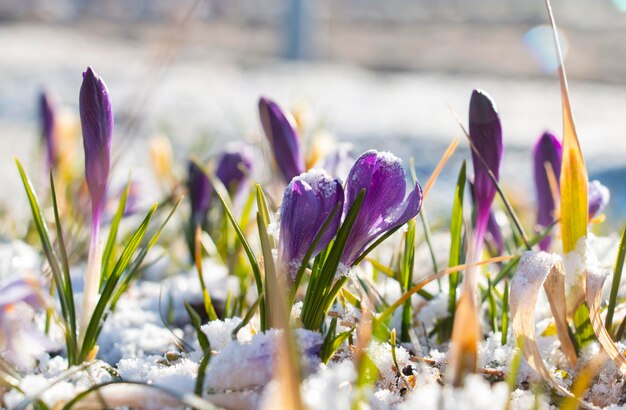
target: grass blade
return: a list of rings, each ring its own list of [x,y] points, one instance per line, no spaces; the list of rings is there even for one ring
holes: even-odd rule
[[[110,264],[111,256],[117,235],[120,222],[125,210],[128,195],[129,195],[131,181],[129,180],[121,197],[117,210],[112,220],[106,244],[103,252],[102,261],[102,271],[100,288],[111,273]]]
[[[19,160],[16,157],[15,160],[23,185],[25,189],[31,210],[33,220],[41,241],[44,254],[50,266],[56,286],[59,290],[58,294],[61,307],[61,311],[64,321],[66,345],[68,352],[68,361],[74,364],[76,357],[76,331],[71,329],[72,317],[70,313],[70,306],[74,304],[68,300],[74,296],[68,294],[68,287],[57,256],[51,242],[48,228],[38,203],[38,200],[31,181]]]
[[[257,294],[260,295],[264,294],[263,289],[263,282],[259,266],[256,257],[253,252],[251,247],[245,237],[243,232],[226,203],[222,195],[218,192],[215,192],[224,208],[224,210],[234,229],[238,238],[242,245],[250,263],[254,277],[257,289]],[[265,319],[265,307],[263,302],[260,309],[261,323],[264,323]]]
[[[606,317],[605,324],[607,329],[611,334],[612,323],[615,309],[617,302],[617,294],[621,280],[624,262],[626,255],[626,228],[625,228],[621,239],[618,251],[617,258],[614,268],[614,272]]]

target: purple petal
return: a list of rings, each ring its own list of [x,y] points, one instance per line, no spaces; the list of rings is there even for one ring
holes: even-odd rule
[[[300,141],[296,131],[295,127],[285,114],[275,102],[267,98],[263,97],[259,99],[259,110],[261,122],[265,133],[270,143],[275,160],[284,179],[287,182],[304,172],[305,168],[303,156],[301,152]]]
[[[231,196],[234,196],[245,184],[248,178],[252,168],[252,156],[247,146],[241,145],[240,147],[223,152],[219,158],[215,174],[227,189]]]
[[[294,274],[312,243],[326,220],[335,208],[339,205],[339,209],[312,253],[313,258],[328,245],[337,232],[341,217],[340,209],[344,199],[342,187],[338,180],[331,179],[329,175],[320,170],[312,170],[293,179],[285,190],[281,207],[280,235],[279,240],[280,258],[288,268],[290,274]]]
[[[42,140],[46,145],[47,166],[50,168],[54,165],[57,156],[56,147],[55,122],[56,120],[54,104],[52,99],[48,93],[44,91],[40,96],[40,108],[41,132]]]
[[[489,95],[481,90],[473,90],[471,97],[469,111],[469,133],[472,144],[485,161],[487,168],[472,149],[472,155],[474,170],[474,180],[477,210],[477,216],[475,229],[477,242],[481,245],[486,228],[490,208],[496,192],[496,188],[488,174],[489,169],[498,180],[499,178],[500,165],[503,153],[502,130],[500,121],[495,104]]]
[[[400,159],[389,153],[371,150],[365,153],[359,157],[348,175],[346,186],[347,197],[344,207],[344,215],[346,215],[362,189],[367,190],[362,206],[351,230],[342,258],[342,262],[347,265],[351,265],[372,241],[380,235],[389,230],[404,224],[418,213],[421,206],[422,195],[421,188],[418,183],[407,199],[404,199],[406,188],[406,179]]]
[[[83,80],[79,96],[80,114],[85,155],[85,175],[92,202],[92,207],[95,219],[99,218],[102,208],[110,167],[110,152],[114,118],[108,90],[104,82],[89,66],[83,76]]]
[[[213,193],[213,188],[208,177],[202,168],[194,161],[189,161],[188,176],[188,187],[191,205],[192,222],[194,226],[200,225],[201,227],[205,222],[207,213],[210,207]]]
[[[589,218],[591,219],[598,215],[605,207],[608,203],[610,199],[610,192],[607,187],[603,185],[598,181],[594,180],[589,183],[588,192],[589,214]]]
[[[541,227],[548,227],[554,220],[555,204],[547,173],[546,164],[549,164],[552,168],[558,188],[562,157],[562,148],[561,144],[555,136],[547,130],[538,139],[533,148],[534,173],[537,202],[537,225]],[[551,236],[549,235],[540,242],[539,248],[544,251],[550,248]]]
[[[36,309],[43,307],[43,299],[38,292],[40,285],[37,280],[32,277],[20,277],[18,278],[9,280],[0,285],[0,311],[11,305],[21,302],[28,304]]]

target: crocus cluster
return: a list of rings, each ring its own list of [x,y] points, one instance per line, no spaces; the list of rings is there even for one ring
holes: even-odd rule
[[[300,141],[294,119],[290,114],[286,113],[273,101],[263,96],[259,101],[259,110],[261,123],[265,134],[269,141],[271,149],[281,175],[286,183],[306,170]]]
[[[83,329],[87,325],[98,298],[101,270],[101,263],[100,226],[106,191],[111,164],[110,155],[114,121],[111,101],[108,90],[103,80],[89,66],[83,76],[83,80],[79,97],[79,105],[85,157],[85,177],[91,200],[92,217],[90,245],[87,268],[84,275],[83,306]]]
[[[359,213],[349,234],[346,246],[341,258],[341,263],[347,267],[352,266],[371,243],[383,234],[406,223],[419,212],[422,201],[422,190],[417,182],[405,199],[407,181],[401,160],[390,153],[371,150],[361,155],[351,168],[345,188],[345,202],[343,189],[338,179],[332,179],[325,171],[313,170],[294,178],[286,189],[281,206],[280,240],[279,238],[280,260],[292,275],[299,267],[303,257],[324,223],[335,208],[339,209],[313,252],[313,257],[327,246],[333,238],[340,224],[341,215],[345,216],[350,210],[361,191],[365,189],[365,196]]]

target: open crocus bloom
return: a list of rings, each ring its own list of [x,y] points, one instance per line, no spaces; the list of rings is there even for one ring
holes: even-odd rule
[[[334,210],[337,209],[333,217],[313,251],[311,257],[315,257],[328,245],[337,232],[341,218],[341,210],[344,200],[344,194],[343,189],[338,179],[333,179],[323,170],[313,169],[293,179],[285,190],[280,210],[281,215],[279,244],[280,260],[287,271],[289,280],[293,280],[294,276],[301,264],[306,253],[326,221]]]
[[[25,276],[10,280],[0,285],[0,351],[14,364],[20,367],[26,367],[30,364],[32,356],[43,351],[50,343],[38,330],[34,323],[25,318],[29,308],[36,309],[42,308],[45,304],[45,299],[40,290],[40,283],[35,277]]]
[[[348,176],[346,184],[346,201],[344,205],[344,216],[348,212],[362,189],[366,190],[362,206],[350,233],[341,261],[345,266],[350,266],[354,263],[369,244],[382,234],[404,224],[417,215],[421,207],[422,201],[422,191],[420,186],[417,182],[409,194],[405,199],[407,181],[401,160],[389,152],[379,152],[375,150],[370,150],[361,155],[356,161]]]

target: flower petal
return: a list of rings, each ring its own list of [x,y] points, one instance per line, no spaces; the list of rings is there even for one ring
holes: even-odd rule
[[[536,193],[537,197],[537,225],[544,227],[548,226],[554,221],[555,203],[546,168],[546,163],[549,164],[554,172],[555,181],[558,189],[558,180],[561,170],[562,148],[561,144],[555,136],[546,130],[539,138],[533,148],[534,172]],[[548,250],[552,238],[549,236],[540,241],[539,248],[542,250]]]
[[[293,178],[301,174],[305,169],[304,161],[300,146],[300,141],[295,126],[275,102],[267,98],[263,97],[259,101],[259,109],[261,122],[265,133],[269,141],[277,164],[285,181],[288,182]]]
[[[85,157],[85,175],[93,207],[96,212],[95,217],[99,217],[102,207],[110,169],[110,153],[114,119],[110,97],[105,82],[89,66],[83,76],[83,80],[80,91],[79,100],[80,115],[82,128]]]
[[[589,218],[591,219],[598,215],[606,206],[610,200],[610,192],[608,188],[600,183],[597,179],[589,183],[588,191],[589,211]]]
[[[203,225],[205,221],[207,213],[210,207],[213,193],[213,187],[208,177],[204,171],[195,161],[191,160],[188,166],[188,179],[187,184],[189,192],[191,207],[192,223],[194,226],[199,225]]]
[[[469,135],[472,143],[486,164],[484,164],[473,149],[472,155],[474,170],[474,181],[477,209],[476,228],[475,226],[476,239],[481,245],[486,228],[490,208],[496,192],[496,188],[488,173],[489,169],[498,180],[499,176],[500,166],[503,153],[502,136],[502,128],[495,104],[489,95],[481,90],[474,90],[471,95],[469,111]]]

